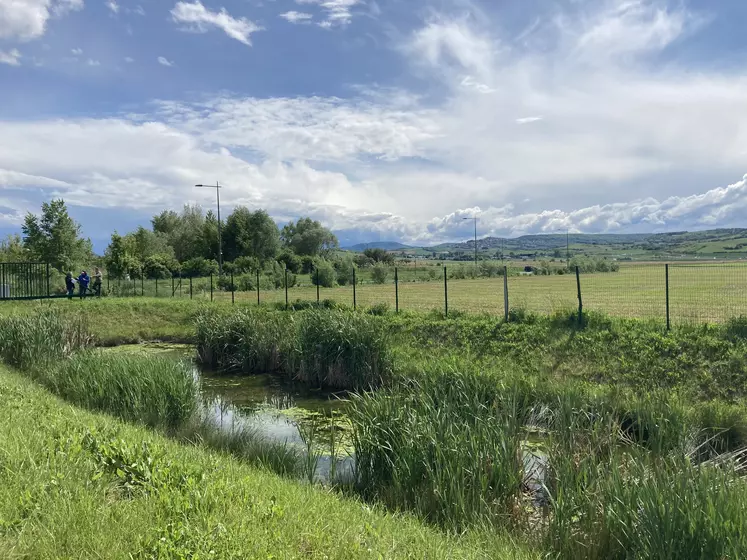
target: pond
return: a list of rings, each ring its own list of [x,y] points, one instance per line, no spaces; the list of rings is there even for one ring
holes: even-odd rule
[[[297,384],[291,384],[274,375],[269,374],[251,375],[219,375],[213,372],[202,370],[195,365],[194,372],[198,381],[204,408],[218,427],[228,431],[247,428],[268,440],[295,446],[307,451],[311,448],[319,458],[316,470],[316,478],[327,479],[332,460],[330,453],[330,439],[334,437],[337,475],[341,476],[352,471],[353,453],[350,443],[350,427],[345,412],[347,404],[344,393],[332,393],[309,389]],[[105,351],[167,356],[177,359],[193,359],[195,354],[194,346],[184,344],[144,343],[129,345],[122,345]]]

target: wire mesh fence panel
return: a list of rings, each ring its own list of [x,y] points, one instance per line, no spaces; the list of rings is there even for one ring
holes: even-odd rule
[[[433,280],[427,273],[418,275],[399,274],[399,307],[401,311],[411,311],[426,312],[434,310],[441,312],[444,310],[444,298],[443,271],[442,267],[430,267],[436,272],[436,276]]]
[[[673,324],[716,322],[723,322],[732,317],[747,315],[747,264],[739,263],[716,263],[712,264],[670,264],[670,313]]]
[[[519,270],[513,270],[509,268],[508,284],[509,304],[509,310],[525,310],[532,313],[549,314],[562,310],[577,309],[578,305],[576,279],[574,274],[567,274],[537,275]],[[498,309],[503,309],[502,303]]]
[[[666,277],[664,264],[652,264],[650,265],[621,265],[619,269],[605,272],[581,273],[580,278],[584,311],[599,311],[617,317],[666,320]]]

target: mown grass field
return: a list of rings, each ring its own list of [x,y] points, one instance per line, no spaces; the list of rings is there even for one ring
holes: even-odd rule
[[[729,318],[747,314],[747,264],[722,263],[718,264],[670,264],[669,278],[670,318],[673,323],[723,322]],[[618,317],[666,320],[666,291],[665,268],[663,264],[621,266],[620,272],[608,273],[582,274],[580,280],[584,310],[601,312]],[[508,277],[509,307],[545,314],[578,307],[578,291],[575,275],[555,275],[547,276],[520,275]],[[458,280],[448,279],[448,310],[504,315],[503,277]],[[444,310],[444,285],[442,273],[439,279],[427,282],[399,282],[399,309],[417,311]],[[356,304],[365,307],[386,302],[393,310],[397,301],[391,273],[388,284],[363,284],[356,287]],[[332,288],[320,288],[318,297],[350,305],[354,302],[352,285]],[[317,287],[307,286],[288,289],[289,301],[316,301]],[[285,303],[285,291],[281,290],[260,291],[260,302],[265,303]],[[257,302],[257,292],[235,292],[234,297],[240,301]],[[230,301],[231,293],[214,291],[213,296],[216,300]],[[195,299],[210,300],[209,292],[194,293]]]

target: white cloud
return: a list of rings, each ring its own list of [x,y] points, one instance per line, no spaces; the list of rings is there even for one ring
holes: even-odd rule
[[[73,48],[72,50],[71,48],[71,53],[76,56],[80,56],[83,52],[82,49],[78,48]]]
[[[520,41],[499,34],[490,19],[433,15],[406,39],[400,50],[427,85],[428,98],[405,90],[360,86],[349,98],[317,97],[260,98],[225,95],[203,98],[201,102],[165,101],[126,118],[0,123],[0,169],[60,182],[50,188],[75,204],[154,210],[198,197],[189,186],[216,176],[226,183],[225,203],[267,207],[278,220],[309,213],[337,229],[362,229],[379,238],[400,238],[421,243],[451,239],[465,231],[464,216],[479,212],[482,236],[545,232],[564,227],[582,231],[637,231],[740,225],[747,209],[747,179],[721,188],[747,171],[747,75],[744,67],[695,68],[672,55],[664,65],[657,58],[663,48],[674,48],[702,27],[698,15],[654,1],[626,2],[571,2],[577,11],[533,25]]]
[[[189,25],[188,29],[199,32],[206,32],[209,28],[213,27],[223,30],[229,37],[251,47],[251,34],[263,29],[253,22],[245,18],[234,18],[223,8],[218,12],[213,12],[207,9],[200,1],[196,0],[195,2],[178,2],[171,11],[172,18],[175,22]]]
[[[127,63],[133,63],[134,61],[135,60],[131,57],[128,56],[124,58],[124,61]]]
[[[174,64],[173,62],[162,56],[159,56],[157,59],[158,63],[164,66],[168,67],[172,67]]]
[[[100,61],[93,59],[91,59],[89,58],[86,63],[88,66],[95,67],[100,66]]]
[[[24,41],[36,39],[44,35],[48,21],[53,16],[61,17],[69,12],[83,9],[83,0],[0,0],[0,39],[13,39]]]
[[[19,66],[21,56],[20,52],[16,49],[12,49],[8,52],[0,50],[0,64],[4,64],[14,66]]]
[[[302,12],[294,11],[289,11],[279,15],[279,17],[287,20],[288,22],[296,24],[310,23],[313,17],[312,14]]]
[[[118,14],[120,10],[120,7],[115,0],[109,0],[106,4],[106,5],[113,14]]]
[[[362,0],[295,0],[298,5],[315,5],[320,7],[326,14],[326,19],[320,25],[328,28],[338,26],[344,26],[350,23],[353,16],[352,11],[353,7],[364,4]]]

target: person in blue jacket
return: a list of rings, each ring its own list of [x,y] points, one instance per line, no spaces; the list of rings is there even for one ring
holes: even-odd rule
[[[80,298],[82,299],[86,293],[88,288],[88,285],[90,281],[90,278],[85,270],[81,272],[79,278],[78,276],[79,290]]]
[[[73,279],[72,272],[68,272],[66,275],[65,281],[68,299],[71,300],[74,294],[75,286],[75,280]]]

